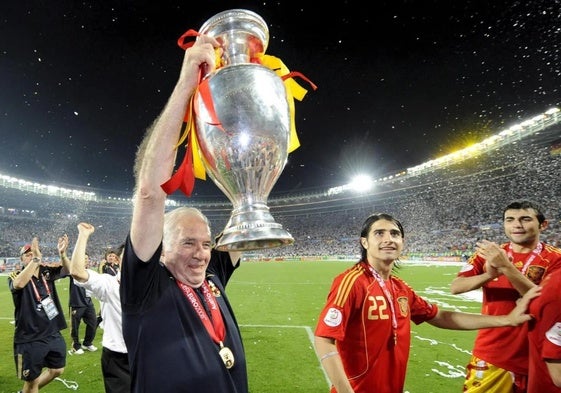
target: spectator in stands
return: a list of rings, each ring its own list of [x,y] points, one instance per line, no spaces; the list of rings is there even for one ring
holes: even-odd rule
[[[476,252],[461,269],[451,284],[451,293],[458,294],[481,288],[483,292],[482,313],[490,315],[498,315],[510,312],[516,305],[517,300],[531,288],[539,284],[545,275],[561,266],[561,250],[540,241],[540,233],[549,226],[542,209],[538,204],[528,200],[511,201],[503,211],[503,226],[504,232],[509,241],[501,245],[483,239],[477,243]],[[487,393],[492,386],[494,392],[526,392],[528,373],[528,324],[518,326],[511,326],[498,329],[481,329],[477,334],[472,351],[472,355],[467,368],[464,392],[471,393]]]
[[[178,81],[163,111],[148,132],[139,149],[134,171],[136,179],[132,223],[125,247],[121,276],[121,295],[123,318],[123,332],[129,354],[132,379],[131,392],[176,392],[188,390],[193,392],[220,393],[231,392],[248,393],[248,384],[245,355],[239,328],[224,289],[240,260],[241,252],[219,252],[214,249],[208,219],[197,208],[181,207],[165,213],[167,196],[161,186],[172,174],[187,103],[198,85],[201,67],[213,70],[215,62],[215,49],[220,45],[213,37],[199,36],[193,46],[187,49]]]
[[[101,313],[103,320],[103,329],[101,366],[105,389],[105,393],[129,393],[131,384],[130,370],[127,351],[122,332],[122,315],[119,289],[120,283],[120,270],[115,275],[109,274],[101,274],[91,269],[86,269],[87,264],[86,257],[86,246],[89,238],[95,229],[91,224],[81,222],[78,226],[78,236],[72,256],[70,267],[70,272],[75,281],[76,286],[80,286],[92,292],[94,296],[102,302]]]
[[[30,245],[23,246],[20,252],[20,258],[25,268],[20,272],[12,272],[8,279],[8,284],[11,291],[15,308],[14,357],[18,377],[24,381],[22,393],[36,392],[63,373],[66,361],[66,344],[61,332],[67,326],[54,281],[67,275],[68,259],[66,253],[68,245],[68,238],[66,234],[59,238],[57,247],[62,264],[56,267],[45,266],[42,262],[42,256],[39,246],[38,238],[34,237]]]
[[[331,391],[341,393],[363,393],[375,391],[381,393],[403,392],[411,338],[411,321],[417,324],[425,322],[440,328],[460,330],[471,330],[485,327],[516,326],[530,319],[524,311],[529,301],[536,293],[537,288],[530,291],[518,308],[506,316],[491,316],[448,311],[442,310],[416,294],[412,288],[392,273],[404,247],[404,231],[401,223],[389,214],[371,214],[363,224],[360,236],[361,260],[352,267],[336,277],[333,282],[326,303],[319,316],[315,334],[315,347],[317,354],[333,385]]]
[[[91,291],[80,286],[75,285],[75,280],[70,275],[69,300],[69,304],[71,315],[71,335],[73,346],[69,352],[72,356],[74,354],[79,355],[83,354],[85,350],[92,352],[97,351],[97,347],[93,343],[96,336],[98,323],[95,306],[91,295]],[[80,341],[80,325],[82,320],[86,326],[85,329],[84,340]],[[89,258],[86,253],[86,265]]]

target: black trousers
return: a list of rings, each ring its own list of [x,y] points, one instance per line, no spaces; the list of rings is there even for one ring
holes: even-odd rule
[[[97,328],[97,318],[95,309],[93,305],[86,307],[71,307],[71,336],[73,343],[73,349],[79,349],[82,344],[86,346],[92,345],[94,339],[95,339]],[[84,321],[86,326],[84,338],[82,342],[80,340],[79,329],[81,321]]]
[[[129,364],[128,359],[128,355],[125,353],[115,352],[103,347],[101,361],[102,374],[104,379],[105,393],[130,393],[131,381]]]

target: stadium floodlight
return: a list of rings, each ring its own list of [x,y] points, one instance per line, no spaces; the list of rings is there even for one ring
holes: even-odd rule
[[[555,107],[553,108],[552,108],[546,111],[545,114],[549,115],[554,114],[560,112],[560,109],[556,107]]]
[[[371,177],[367,175],[357,175],[352,179],[351,183],[348,184],[350,190],[357,192],[364,192],[369,191],[372,187],[373,182]]]

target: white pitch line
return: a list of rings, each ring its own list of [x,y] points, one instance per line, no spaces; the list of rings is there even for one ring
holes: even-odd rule
[[[248,327],[255,328],[253,327],[270,328],[289,328],[304,329],[306,332],[312,348],[314,348],[314,336],[313,329],[309,326],[301,325],[303,326],[295,325],[271,325],[249,324],[241,324],[240,327]],[[319,358],[318,359],[316,353],[316,359],[317,357],[319,367],[323,374],[326,381],[328,387],[331,387],[331,382],[326,372],[322,366],[321,367],[321,362]]]

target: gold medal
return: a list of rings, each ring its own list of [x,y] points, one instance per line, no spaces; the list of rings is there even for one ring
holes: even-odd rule
[[[233,353],[228,347],[222,346],[219,352],[219,354],[221,357],[227,369],[230,369],[234,364],[234,357]]]

